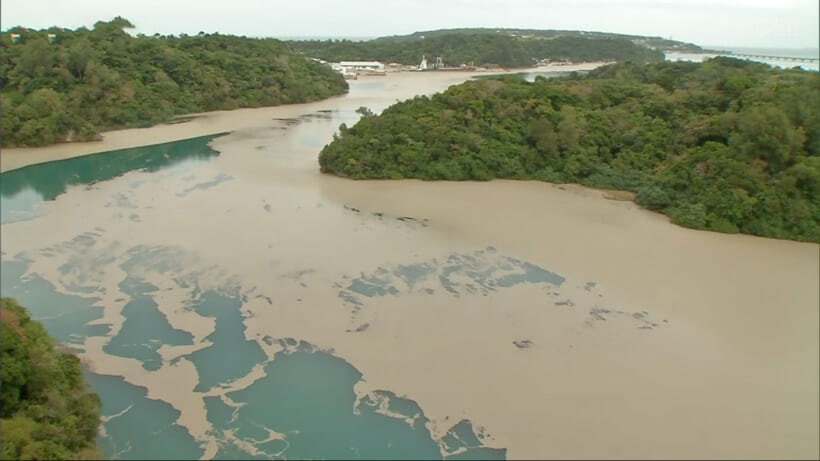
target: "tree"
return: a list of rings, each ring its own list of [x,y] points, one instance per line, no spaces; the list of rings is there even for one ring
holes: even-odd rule
[[[689,227],[820,242],[820,160],[816,147],[820,138],[816,110],[809,110],[809,102],[820,101],[820,92],[815,73],[793,70],[776,70],[767,66],[730,59],[716,59],[701,63],[621,63],[603,67],[573,79],[539,79],[531,83],[512,77],[484,79],[453,86],[433,98],[419,97],[390,106],[379,115],[364,116],[352,128],[340,127],[340,133],[318,154],[321,171],[355,178],[490,179],[494,177],[578,182],[586,185],[635,191],[637,203],[670,216],[674,222]]]
[[[141,126],[166,121],[177,114],[243,107],[254,107],[310,101],[344,93],[348,87],[343,77],[328,66],[312,61],[275,39],[256,39],[218,35],[132,37],[123,30],[134,26],[128,20],[118,17],[110,21],[98,21],[93,29],[59,30],[59,40],[50,44],[45,31],[25,30],[25,40],[13,44],[7,34],[2,34],[3,52],[0,56],[3,114],[0,124],[2,146],[24,145],[35,146],[70,140],[89,140],[102,130]],[[46,116],[41,109],[46,106],[54,110]]]
[[[357,108],[355,112],[359,114],[363,117],[371,117],[375,115],[370,109],[365,106],[359,106],[361,107]]]
[[[82,378],[79,361],[74,355],[55,351],[52,339],[40,323],[31,319],[25,309],[9,298],[1,298],[0,304],[0,351],[2,362],[0,377],[0,459],[101,459],[101,454],[94,441],[99,423],[100,400],[96,394],[88,393]]]

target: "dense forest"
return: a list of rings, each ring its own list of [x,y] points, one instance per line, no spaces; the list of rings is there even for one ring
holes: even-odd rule
[[[421,96],[390,106],[378,117],[367,112],[352,129],[342,125],[334,140],[319,153],[321,171],[354,178],[411,178],[465,180],[488,180],[494,178],[537,179],[558,183],[573,182],[596,187],[635,191],[637,204],[666,214],[677,224],[694,228],[820,242],[820,73],[775,69],[766,65],[729,58],[715,58],[705,62],[620,63],[601,67],[583,76],[573,75],[560,79],[537,78],[533,83],[511,76],[470,81],[433,96]]]
[[[347,92],[347,85],[342,76],[325,65],[307,59],[282,41],[200,33],[195,36],[131,36],[125,30],[134,26],[119,16],[110,22],[97,22],[93,28],[33,30],[17,27],[0,34],[0,98],[2,102],[2,118],[0,122],[0,140],[3,146],[17,145],[36,146],[65,141],[94,139],[102,130],[144,126],[166,121],[179,114],[246,107],[255,107],[312,101]]]
[[[420,35],[385,37],[364,41],[338,40],[310,40],[288,42],[308,56],[331,61],[354,60],[373,60],[411,65],[418,65],[423,55],[432,60],[440,56],[445,65],[454,66],[471,63],[477,66],[492,64],[504,67],[526,67],[535,65],[542,60],[597,61],[608,60],[627,61],[661,61],[665,58],[663,52],[618,36],[590,36],[574,34],[542,35],[506,33],[491,33],[467,29],[462,31],[442,31],[428,35]]]
[[[87,391],[76,355],[56,351],[52,339],[40,323],[31,319],[26,310],[10,298],[1,298],[0,303],[1,382],[0,396],[0,460],[29,459],[102,459],[102,454],[96,446],[95,439],[100,421],[99,414],[101,403],[97,395]]]

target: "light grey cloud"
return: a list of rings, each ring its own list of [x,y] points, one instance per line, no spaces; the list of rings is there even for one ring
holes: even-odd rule
[[[369,37],[410,33],[415,31],[459,27],[513,27],[543,29],[573,29],[659,36],[706,45],[775,47],[818,47],[818,0],[612,0],[313,0],[309,1],[245,0],[216,1],[204,0],[3,0],[0,4],[0,22],[4,30],[17,24],[38,29],[55,25],[72,28],[83,26],[90,27],[98,20],[108,20],[119,14],[135,23],[138,32],[149,34],[194,34],[200,31],[255,36],[297,37]]]

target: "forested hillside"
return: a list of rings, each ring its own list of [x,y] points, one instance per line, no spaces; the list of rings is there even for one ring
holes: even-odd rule
[[[504,67],[526,67],[535,65],[540,60],[600,61],[604,60],[631,61],[663,61],[664,55],[661,51],[637,44],[626,38],[602,36],[590,37],[572,34],[550,36],[520,35],[505,33],[490,33],[478,31],[445,31],[426,36],[415,34],[411,36],[385,37],[367,41],[333,40],[320,41],[314,40],[289,42],[307,56],[331,61],[354,60],[375,60],[385,62],[395,62],[407,65],[418,65],[423,55],[432,60],[440,56],[446,65],[455,66],[471,62],[475,65],[495,64]]]
[[[1,382],[0,393],[0,456],[3,460],[29,459],[46,459],[69,460],[102,459],[102,455],[95,443],[101,403],[97,395],[87,392],[77,356],[55,351],[53,341],[39,322],[31,320],[25,309],[9,298],[1,298],[0,303]]]
[[[97,22],[93,28],[36,30],[14,28],[0,34],[0,97],[2,101],[2,116],[0,130],[2,146],[19,145],[35,146],[64,141],[93,139],[100,131],[119,128],[143,126],[165,121],[178,114],[245,107],[255,107],[312,101],[343,93],[348,89],[342,76],[328,67],[305,58],[283,42],[273,39],[256,39],[216,34],[201,34],[194,36],[131,36],[123,30],[134,26],[126,20],[117,18],[109,22]]]
[[[517,36],[524,39],[535,38],[544,38],[549,39],[561,36],[570,37],[580,37],[598,39],[608,39],[613,38],[626,39],[651,48],[666,52],[674,51],[683,52],[703,52],[702,48],[696,44],[677,41],[660,37],[621,34],[606,32],[570,30],[536,29],[504,28],[455,28],[426,31],[420,31],[407,35],[397,35],[379,38],[384,40],[405,41],[418,39],[422,37],[428,38],[440,35],[457,34],[465,34],[472,35],[477,34],[506,35]]]
[[[706,62],[619,63],[599,68],[584,76],[564,79],[538,79],[531,83],[515,77],[474,80],[451,88],[430,98],[422,96],[391,106],[378,116],[366,115],[352,128],[341,126],[339,135],[319,153],[321,171],[356,178],[404,178],[478,180],[497,178],[536,179],[559,183],[568,182],[637,192],[636,203],[670,216],[675,223],[689,227],[820,242],[820,75],[816,72],[774,69],[766,65],[727,58],[716,58]]]

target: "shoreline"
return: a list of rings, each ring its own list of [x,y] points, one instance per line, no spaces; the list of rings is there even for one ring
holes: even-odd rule
[[[233,111],[175,125],[128,131],[142,145],[161,142],[160,136],[224,125],[236,126],[236,132],[212,141],[220,156],[171,175],[134,171],[87,188],[76,187],[45,205],[42,217],[3,225],[4,252],[32,259],[28,270],[63,288],[91,284],[105,306],[104,319],[116,329],[124,320],[119,285],[126,275],[136,275],[158,286],[157,308],[174,328],[186,329],[202,347],[212,324],[180,308],[192,288],[177,282],[195,279],[201,291],[240,284],[245,340],[257,341],[269,357],[275,350],[263,338],[299,338],[338,356],[363,374],[356,395],[382,389],[413,400],[424,410],[432,436],[439,437],[459,418],[466,418],[490,432],[489,446],[506,448],[509,459],[626,457],[655,458],[671,451],[688,458],[737,457],[817,457],[818,244],[698,231],[671,225],[664,216],[582,186],[508,180],[469,182],[405,180],[356,181],[318,173],[315,145],[330,139],[337,123],[352,116],[361,104],[379,110],[395,99],[432,92],[466,79],[462,71],[359,78],[348,97],[304,105]],[[158,398],[180,411],[179,423],[193,434],[208,431],[207,410],[191,390],[198,383],[195,368],[186,359],[148,373],[133,360],[104,354],[105,338],[91,337],[83,344],[96,372],[125,375],[125,381],[157,387],[148,397]],[[562,276],[562,283],[483,283],[516,280],[529,264]],[[338,110],[333,123],[317,120],[274,131],[280,119],[328,109]],[[353,289],[353,282],[383,277],[398,293],[372,297]],[[134,249],[159,249],[145,265],[122,272]],[[425,279],[402,281],[400,268],[430,268]],[[95,228],[93,244],[83,248],[63,244]],[[192,184],[207,184],[224,174],[233,178],[186,195]],[[186,346],[162,349],[162,359],[184,355]],[[355,310],[341,292],[361,303]],[[658,324],[643,330],[645,320]],[[78,271],[60,271],[67,264]]]
[[[271,118],[289,118],[322,109],[341,107],[349,97],[349,93],[314,102],[255,108],[247,108],[176,115],[173,121],[145,128],[133,128],[101,132],[102,139],[98,141],[60,143],[41,147],[13,147],[3,148],[0,154],[0,173],[35,164],[128,148],[164,143],[213,134],[270,125]],[[417,79],[432,82],[451,81],[454,85],[478,76],[514,74],[527,71],[543,72],[548,71],[573,71],[590,70],[609,63],[603,61],[568,65],[545,66],[497,71],[461,71],[391,72],[384,76],[363,76],[357,80],[348,83],[352,86],[371,81],[390,81],[402,79]],[[416,94],[409,94],[405,97],[412,97]],[[440,88],[435,92],[444,90]]]

